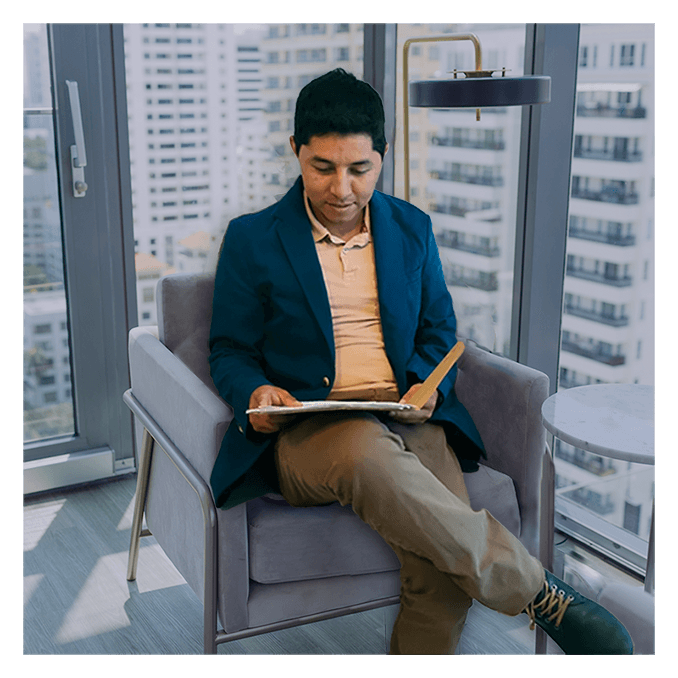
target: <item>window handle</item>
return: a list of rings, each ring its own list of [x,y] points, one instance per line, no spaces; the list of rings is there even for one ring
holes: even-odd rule
[[[85,197],[87,186],[85,182],[84,168],[87,164],[82,118],[78,86],[77,81],[72,81],[66,80],[66,84],[68,88],[75,140],[75,144],[70,146],[72,177],[73,195],[77,198]]]

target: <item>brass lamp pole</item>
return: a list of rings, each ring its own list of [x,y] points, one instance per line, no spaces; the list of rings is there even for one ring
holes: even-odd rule
[[[472,34],[451,34],[453,35],[433,36],[417,38],[412,38],[405,41],[403,48],[403,95],[404,109],[403,113],[404,135],[405,181],[405,200],[409,201],[410,197],[410,183],[409,179],[410,173],[409,150],[409,49],[412,43],[429,42],[458,41],[465,40],[472,41],[475,49],[475,64],[477,72],[481,72],[482,66],[482,55],[480,42],[476,35]],[[479,120],[480,113],[480,109],[476,109],[476,119]]]

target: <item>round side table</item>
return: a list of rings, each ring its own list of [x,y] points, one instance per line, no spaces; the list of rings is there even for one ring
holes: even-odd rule
[[[552,395],[542,404],[542,420],[546,429],[559,439],[576,447],[602,456],[640,464],[654,464],[654,387],[632,384],[599,384],[571,388]],[[645,590],[651,593],[654,589],[654,500],[649,538]]]

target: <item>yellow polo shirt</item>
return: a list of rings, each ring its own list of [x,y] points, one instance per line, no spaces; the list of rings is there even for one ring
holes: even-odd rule
[[[385,351],[378,297],[376,271],[368,205],[365,209],[362,231],[346,241],[332,234],[314,217],[307,196],[304,191],[304,202],[311,225],[318,255],[328,293],[332,316],[336,358],[336,370],[335,381],[327,399],[346,400],[399,400],[396,378]]]

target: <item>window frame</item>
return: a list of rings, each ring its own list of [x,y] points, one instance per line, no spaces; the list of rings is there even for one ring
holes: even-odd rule
[[[122,400],[122,394],[129,386],[127,359],[127,334],[137,323],[136,283],[134,269],[134,248],[124,71],[124,44],[121,24],[47,24],[48,43],[52,84],[58,184],[62,226],[65,288],[68,302],[75,428],[76,434],[24,443],[24,479],[29,491],[39,491],[114,475],[134,469],[134,435],[131,415]],[[71,185],[70,146],[75,141],[66,80],[78,81],[88,163],[85,169],[87,192],[85,198],[74,198]],[[106,459],[102,464],[87,465],[86,459]]]

